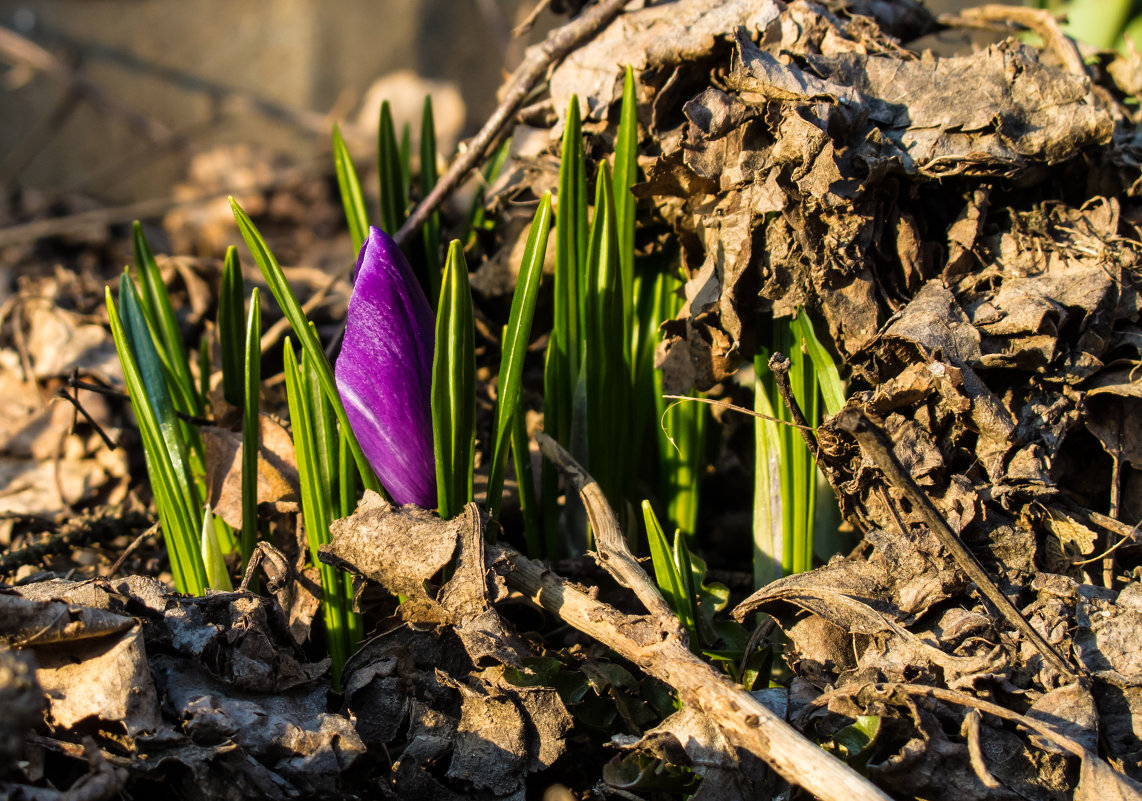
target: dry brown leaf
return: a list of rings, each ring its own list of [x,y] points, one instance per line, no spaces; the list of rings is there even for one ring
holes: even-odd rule
[[[242,528],[242,433],[213,426],[204,426],[200,428],[205,448],[206,478],[210,503],[216,515],[235,528]],[[267,414],[259,413],[260,435],[257,469],[257,502],[271,504],[284,511],[299,500],[298,475],[292,437],[282,424]]]

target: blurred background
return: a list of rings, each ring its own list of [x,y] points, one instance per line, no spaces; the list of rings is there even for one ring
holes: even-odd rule
[[[0,87],[0,185],[56,193],[88,192],[109,203],[125,203],[159,195],[185,176],[192,157],[221,145],[245,144],[302,160],[329,153],[329,118],[364,121],[355,139],[368,140],[381,93],[393,103],[397,125],[418,116],[426,89],[435,96],[442,152],[449,152],[459,136],[473,132],[494,105],[494,95],[505,72],[520,61],[524,47],[556,22],[553,14],[542,14],[530,37],[512,38],[511,31],[535,4],[534,0],[275,0],[23,0],[0,0],[0,25],[19,36],[0,37],[0,59],[7,64]]]
[[[12,291],[19,276],[73,255],[79,268],[118,269],[125,225],[137,217],[153,228],[161,251],[215,257],[235,238],[224,197],[235,192],[254,215],[276,208],[283,230],[307,220],[320,226],[311,239],[329,238],[330,227],[320,227],[330,209],[329,226],[340,223],[336,204],[327,203],[315,181],[327,187],[332,171],[330,128],[338,120],[361,170],[375,163],[376,122],[381,99],[391,101],[398,132],[410,121],[415,141],[424,94],[433,95],[441,158],[450,157],[461,138],[473,134],[495,106],[495,92],[529,46],[567,18],[553,13],[580,5],[573,0],[228,0],[0,0],[0,303]],[[919,45],[947,53],[970,46],[962,31],[945,41],[929,36]],[[928,0],[933,13],[949,12],[973,4],[962,0]],[[1097,18],[1100,0],[1071,0],[1075,5],[1093,5]],[[1132,3],[1107,0],[1105,8]],[[525,33],[512,35],[528,19]]]

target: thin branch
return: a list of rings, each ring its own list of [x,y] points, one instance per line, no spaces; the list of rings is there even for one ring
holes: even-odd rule
[[[71,377],[68,381],[68,386],[77,389],[82,389],[121,400],[129,400],[129,395],[123,391],[84,381]],[[206,418],[175,410],[175,414],[178,418],[191,425],[198,426],[213,426],[217,424],[216,420]],[[61,388],[60,393],[77,407],[92,424],[98,426],[88,413],[83,409],[78,400],[78,391],[74,400]],[[118,446],[110,442],[112,441],[104,434],[103,439],[110,449],[113,450]]]
[[[523,20],[512,30],[511,34],[513,38],[517,38],[525,36],[531,31],[539,17],[550,5],[550,0],[539,0]]]
[[[681,702],[711,718],[735,747],[745,749],[770,765],[781,777],[825,801],[887,801],[890,797],[860,774],[813,743],[751,695],[692,653],[679,635],[664,634],[660,622],[643,616],[629,616],[571,586],[541,563],[531,560],[501,543],[487,546],[493,569],[505,577],[507,583],[542,608],[560,617],[563,621],[600,642],[676,690]]]
[[[1057,506],[1050,507],[1069,519],[1076,521],[1088,527],[1098,527],[1109,533],[1115,534],[1120,537],[1138,542],[1142,537],[1139,536],[1142,521],[1132,527],[1128,524],[1103,514],[1080,508],[1061,508]]]
[[[160,532],[160,524],[155,523],[140,534],[127,546],[115,562],[109,569],[106,575],[109,578],[114,577],[126,561],[143,543],[146,539]]]
[[[768,365],[774,376],[777,389],[790,413],[793,421],[799,430],[810,452],[816,457],[819,451],[818,443],[812,427],[807,420],[796,399],[793,394],[789,379],[790,358],[776,351],[770,358]]]
[[[1008,28],[1014,26],[1032,30],[1042,38],[1047,49],[1053,51],[1067,71],[1084,78],[1088,77],[1081,55],[1073,40],[1067,37],[1054,14],[1048,10],[1006,5],[992,4],[963,10],[957,15],[941,15],[938,21],[942,24],[952,26],[991,28],[998,23]]]
[[[1043,721],[1023,715],[996,704],[959,691],[930,686],[894,683],[869,684],[879,692],[904,694],[931,698],[971,709],[977,709],[998,718],[1012,722],[1034,732],[1075,756],[1084,758],[1093,757],[1083,746],[1072,739],[1063,735],[1052,726]],[[831,700],[853,696],[851,689],[842,688],[827,691],[813,700],[801,715],[826,706]]]
[[[573,588],[545,567],[502,545],[488,546],[494,568],[502,571],[508,584],[518,589],[538,605],[627,658],[648,673],[677,689],[681,702],[704,714],[720,726],[731,742],[763,759],[782,777],[826,801],[861,801],[888,797],[844,763],[823,751],[739,686],[731,682],[690,651],[681,626],[654,585],[628,549],[617,519],[596,482],[551,438],[540,432],[535,438],[543,454],[571,477],[583,500],[594,531],[601,565],[623,585],[633,589],[651,614],[647,616],[629,616]]]
[[[536,432],[535,439],[543,455],[570,478],[582,500],[594,534],[600,565],[622,585],[633,591],[650,614],[677,627],[678,622],[654,583],[630,553],[617,519],[598,484],[572,456],[553,439],[542,432]],[[682,629],[677,628],[675,633],[680,634]]]
[[[666,412],[683,402],[696,402],[723,408],[752,417],[785,426],[812,429],[809,425],[801,426],[793,422],[768,415],[746,408],[724,400],[684,395],[663,394],[662,398],[675,401],[664,410],[664,417]]]
[[[500,104],[432,190],[415,209],[393,238],[403,248],[421,228],[431,215],[460,185],[471,171],[483,161],[503,129],[540,79],[546,74],[549,68],[598,32],[619,13],[628,0],[603,0],[580,17],[554,31],[541,43],[528,49],[523,62],[515,71],[503,91]]]
[[[899,461],[893,450],[893,445],[886,433],[856,408],[845,408],[834,418],[838,428],[852,434],[866,454],[883,474],[889,485],[901,491],[926,522],[929,528],[960,567],[1007,620],[1031,642],[1047,662],[1069,681],[1078,681],[1080,676],[1070,665],[1031,625],[1019,610],[992,580],[975,556],[969,551],[931,501]]]

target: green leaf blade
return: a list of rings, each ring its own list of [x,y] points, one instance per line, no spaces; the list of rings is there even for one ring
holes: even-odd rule
[[[523,366],[536,306],[551,223],[551,198],[549,193],[545,193],[536,212],[529,232],[504,338],[503,353],[500,367],[492,459],[488,487],[487,504],[494,517],[498,517],[501,501],[501,493],[506,469],[512,422],[518,411],[523,374]]]
[[[124,324],[108,287],[105,291],[105,301],[114,343],[119,356],[132,407],[138,423],[149,475],[177,589],[181,592],[201,595],[206,583],[205,569],[199,550],[200,527],[195,523],[196,509],[187,502],[186,488],[179,483],[186,480],[175,467],[167,448],[158,414],[151,403]],[[133,300],[133,289],[128,289],[127,296]],[[143,326],[142,320],[135,322],[136,327]]]
[[[474,320],[467,266],[460,240],[453,240],[448,251],[437,314],[435,351],[433,364],[431,397],[438,494],[438,506],[441,517],[447,519],[459,514],[464,504],[472,499],[474,474],[475,392]]]
[[[169,355],[169,366],[183,396],[187,399],[189,408],[181,410],[196,415],[201,415],[203,410],[192,379],[188,357],[182,334],[168,293],[153,253],[143,231],[141,223],[133,222],[133,243],[136,266],[143,288],[143,302],[146,310],[156,326],[163,351]]]
[[[237,408],[242,408],[244,395],[243,372],[243,355],[246,349],[245,331],[243,327],[243,283],[240,263],[236,247],[230,246],[226,251],[221,285],[219,293],[218,333],[222,361],[223,393],[228,403]]]
[[[368,231],[368,215],[360,182],[345,142],[338,126],[333,124],[333,151],[336,176],[343,207],[353,243],[355,252],[359,252],[366,238]]]
[[[821,395],[824,401],[825,413],[830,416],[837,413],[845,404],[845,396],[844,387],[836,363],[816,334],[812,323],[804,309],[799,307],[793,321],[795,329],[811,360],[813,369],[819,382]]]
[[[622,297],[624,313],[624,334],[626,341],[630,341],[635,305],[634,286],[634,256],[636,204],[631,188],[637,180],[638,133],[637,102],[635,93],[633,70],[628,65],[625,70],[620,118],[615,144],[613,193],[619,256],[622,275]]]
[[[249,310],[244,331],[245,349],[244,362],[243,415],[242,439],[243,447],[241,500],[242,512],[242,526],[241,545],[243,564],[247,563],[254,549],[257,538],[257,497],[258,459],[260,443],[261,335],[261,309],[259,289],[255,287],[252,291]]]
[[[422,201],[432,191],[438,181],[436,133],[431,95],[426,95],[422,112],[420,136],[420,188]],[[434,211],[422,227],[422,238],[424,246],[425,268],[428,281],[428,299],[434,307],[438,301],[441,278],[440,244],[441,236],[441,225],[439,213]]]
[[[206,574],[206,586],[217,591],[226,592],[232,592],[233,588],[218,539],[215,527],[215,520],[211,509],[208,504],[204,511],[201,538],[201,556]]]
[[[386,99],[381,105],[378,132],[378,167],[380,186],[380,216],[382,229],[391,235],[396,233],[404,221],[407,192],[404,181],[400,148],[395,131],[390,104]]]

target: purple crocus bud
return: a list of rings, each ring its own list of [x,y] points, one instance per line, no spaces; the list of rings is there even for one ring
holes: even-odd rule
[[[430,405],[435,328],[435,316],[420,285],[395,241],[380,229],[371,227],[357,262],[341,352],[335,366],[336,383],[350,423],[370,464],[396,504],[414,503],[425,508],[436,507],[436,480]]]

